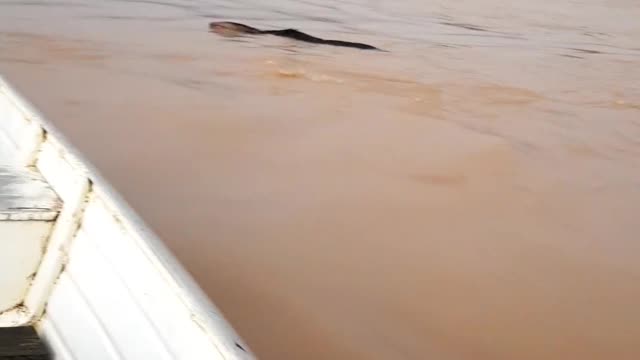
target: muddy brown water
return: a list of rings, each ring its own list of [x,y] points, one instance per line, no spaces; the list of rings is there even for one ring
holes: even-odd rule
[[[338,1],[292,0],[38,1],[0,1],[0,72],[32,100],[104,174],[172,249],[261,359],[536,359],[639,359],[640,355],[640,33],[640,7],[634,0],[524,1]],[[207,33],[208,21],[235,20],[262,28],[294,27],[320,37],[368,43],[390,51],[385,54],[306,44],[273,37],[227,39]]]

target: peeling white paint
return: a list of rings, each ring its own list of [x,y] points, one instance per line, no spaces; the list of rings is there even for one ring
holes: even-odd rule
[[[24,303],[32,310],[34,317],[42,314],[44,307],[53,287],[55,281],[61,272],[64,265],[68,260],[68,249],[75,233],[78,229],[90,187],[88,178],[83,173],[76,170],[68,156],[54,140],[49,138],[42,146],[35,166],[46,176],[46,180],[55,188],[57,193],[65,203],[51,232],[47,250],[43,260]]]

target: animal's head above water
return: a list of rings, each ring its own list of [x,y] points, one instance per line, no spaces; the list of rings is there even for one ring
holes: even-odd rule
[[[225,36],[236,36],[244,34],[260,34],[261,30],[243,24],[232,22],[211,22],[209,25],[209,30],[218,34]]]

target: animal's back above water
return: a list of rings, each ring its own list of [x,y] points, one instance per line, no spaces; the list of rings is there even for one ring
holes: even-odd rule
[[[371,45],[362,43],[342,41],[338,40],[328,40],[315,37],[294,29],[272,30],[262,30],[238,23],[232,22],[211,22],[209,26],[210,31],[226,36],[236,36],[244,34],[257,35],[274,35],[311,43],[347,47],[368,50],[381,50]]]

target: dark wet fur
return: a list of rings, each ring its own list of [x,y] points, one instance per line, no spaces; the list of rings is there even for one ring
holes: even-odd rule
[[[284,37],[315,44],[322,44],[354,48],[368,50],[381,50],[373,46],[367,44],[335,40],[328,40],[315,37],[294,29],[274,30],[262,30],[238,23],[232,22],[213,22],[208,25],[212,30],[217,26],[223,26],[227,31],[236,32],[240,34],[262,35],[266,34]]]

